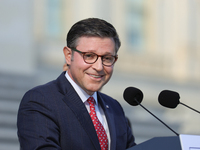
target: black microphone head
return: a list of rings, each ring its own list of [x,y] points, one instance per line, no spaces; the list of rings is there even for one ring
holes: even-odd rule
[[[142,91],[134,87],[129,87],[127,88],[126,88],[123,94],[123,96],[126,102],[133,106],[137,106],[138,105],[142,102],[143,96],[143,95]]]
[[[159,94],[158,99],[159,103],[163,106],[165,107],[172,108],[176,108],[177,106],[180,102],[179,100],[180,98],[179,94],[176,92],[168,90],[164,90]]]

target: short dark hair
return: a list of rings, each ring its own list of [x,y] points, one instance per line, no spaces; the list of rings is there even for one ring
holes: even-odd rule
[[[115,49],[116,53],[117,53],[121,45],[121,43],[118,35],[116,31],[116,30],[113,25],[109,23],[104,20],[96,18],[89,18],[80,21],[74,24],[69,31],[67,35],[66,42],[67,40],[67,46],[70,48],[76,48],[77,44],[77,40],[81,37],[85,36],[92,37],[102,37],[102,38],[106,37],[113,38],[113,39],[115,43]]]

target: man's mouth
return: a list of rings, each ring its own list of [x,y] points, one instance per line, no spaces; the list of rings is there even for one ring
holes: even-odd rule
[[[95,78],[102,78],[104,76],[102,75],[98,75],[88,74],[91,76]]]

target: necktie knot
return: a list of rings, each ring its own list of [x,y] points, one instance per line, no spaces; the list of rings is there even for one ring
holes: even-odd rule
[[[92,105],[90,104],[94,105],[95,104],[94,99],[93,97],[89,97],[87,101],[88,101],[89,105]]]

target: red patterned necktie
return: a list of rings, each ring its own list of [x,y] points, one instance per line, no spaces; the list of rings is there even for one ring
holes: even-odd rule
[[[94,100],[94,98],[93,97],[89,97],[88,100],[87,100],[90,106],[90,115],[96,131],[99,141],[101,148],[101,150],[108,150],[108,142],[107,135],[103,126],[97,117],[95,109]]]

